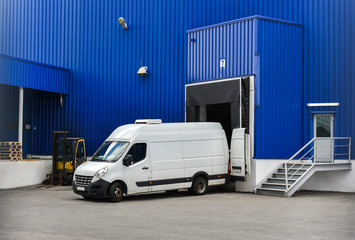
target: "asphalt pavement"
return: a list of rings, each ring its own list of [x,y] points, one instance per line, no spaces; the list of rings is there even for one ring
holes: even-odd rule
[[[302,191],[290,198],[266,196],[243,193],[227,192],[215,189],[202,196],[192,196],[186,191],[180,191],[176,193],[157,193],[126,197],[121,203],[112,203],[105,199],[88,201],[73,193],[69,187],[60,187],[48,188],[41,186],[32,186],[24,188],[9,190],[0,190],[0,239],[12,239],[16,240],[27,239],[81,239],[228,239],[355,239],[355,194],[343,193],[312,192]]]

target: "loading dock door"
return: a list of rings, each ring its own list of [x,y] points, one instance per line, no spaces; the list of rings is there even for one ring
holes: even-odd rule
[[[230,144],[233,129],[242,127],[246,128],[246,133],[249,133],[249,77],[241,78],[222,80],[191,84],[186,85],[186,122],[220,122],[226,133],[228,143]]]

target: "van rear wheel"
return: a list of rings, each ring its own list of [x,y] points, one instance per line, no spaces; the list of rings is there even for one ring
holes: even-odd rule
[[[116,182],[112,184],[111,185],[109,188],[108,194],[110,202],[120,202],[122,200],[123,196],[123,192],[124,192],[123,188],[121,184],[117,182]]]
[[[201,195],[205,194],[205,193],[207,189],[207,182],[204,178],[200,177],[197,177],[194,181],[192,185],[192,186],[191,190],[193,194],[197,195]]]

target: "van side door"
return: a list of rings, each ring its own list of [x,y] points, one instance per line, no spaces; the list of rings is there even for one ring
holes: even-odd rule
[[[147,192],[149,188],[150,168],[150,164],[148,152],[148,148],[147,143],[143,142],[139,142],[132,144],[129,150],[124,158],[123,163],[124,178],[126,182],[128,190],[128,194],[143,192]],[[125,161],[126,159],[130,159],[130,162]]]
[[[233,130],[231,142],[230,157],[231,176],[240,177],[245,177],[249,172],[250,174],[250,154],[248,137],[249,137],[245,132],[245,128],[238,128]]]

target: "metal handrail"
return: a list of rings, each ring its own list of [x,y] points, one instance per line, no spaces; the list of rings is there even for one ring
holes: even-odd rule
[[[301,161],[305,160],[303,158],[310,152],[314,149],[314,146],[305,154],[295,163],[290,167],[290,169],[294,166],[300,161]],[[289,178],[291,180],[294,175],[306,164],[302,164],[302,166],[295,171]],[[314,155],[308,159],[309,160],[314,158]],[[285,167],[285,171],[287,171],[286,168],[287,168],[287,164]],[[286,182],[288,185],[288,180]]]
[[[351,137],[333,137],[332,139],[331,137],[332,143],[332,148],[333,146],[332,153],[332,157],[334,163],[334,156],[344,156],[348,155],[348,162],[352,161],[351,160]],[[334,153],[334,149],[338,147],[348,147],[348,153]],[[348,140],[348,144],[346,145],[335,145],[335,140]]]
[[[285,164],[285,175],[286,191],[288,191],[289,187],[288,183],[296,173],[300,171],[305,164],[304,162],[290,177],[288,177],[288,173],[289,169],[292,169],[295,165],[304,160],[307,155],[308,154],[313,150],[315,149],[315,142],[318,138],[313,138],[297,152],[287,161],[283,164]],[[332,137],[328,139],[331,140],[331,162],[334,163],[334,157],[337,156],[344,156],[348,155],[348,160],[350,163],[351,159],[351,138],[349,137]],[[297,156],[308,147],[308,146],[313,143],[313,147],[309,150],[300,158],[288,168],[288,164]],[[337,147],[348,147],[348,153],[335,153],[334,150]],[[335,140],[348,140],[350,144],[346,145],[335,145]],[[314,165],[316,161],[316,153],[314,153],[312,157],[308,158],[308,160],[312,160],[313,164],[311,165]]]
[[[302,169],[302,168],[305,164],[306,163],[302,164],[302,166],[295,171],[289,178],[291,181],[292,179],[292,178],[298,171]],[[314,158],[314,154],[313,156],[308,159],[310,159]],[[288,178],[286,182],[288,183]]]
[[[314,148],[314,145],[307,153],[303,155],[300,159],[303,159],[306,155],[307,157],[307,154],[311,152]],[[314,157],[314,156],[315,155],[311,156]]]
[[[305,149],[312,143],[314,142],[315,138],[312,138],[310,141],[297,152],[285,163],[285,177],[286,189],[287,192],[288,188],[288,168],[287,166],[290,161],[291,161],[299,154]],[[290,169],[291,168],[297,164],[298,162],[302,160],[302,158],[301,158],[292,165],[291,165]],[[293,175],[294,176],[295,172],[291,177],[291,179]]]
[[[310,141],[297,152],[286,162],[288,162],[292,160],[294,159],[292,158],[294,158],[307,147],[309,146],[307,145],[310,145],[315,139],[316,138],[312,138]]]

